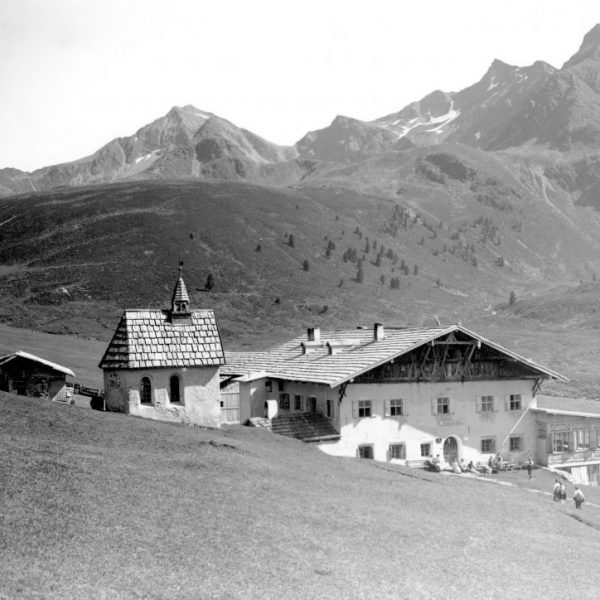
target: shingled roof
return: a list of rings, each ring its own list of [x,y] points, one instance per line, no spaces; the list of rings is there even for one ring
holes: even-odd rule
[[[130,369],[176,367],[196,367],[217,366],[225,364],[225,358],[215,316],[212,310],[191,311],[189,318],[184,321],[173,321],[169,310],[126,310],[99,365],[103,369]]]
[[[249,380],[261,377],[270,377],[290,380],[316,382],[335,387],[412,350],[454,332],[461,332],[474,340],[479,341],[538,372],[542,377],[566,380],[563,376],[486,339],[459,325],[452,325],[448,327],[428,328],[386,328],[384,337],[376,340],[371,329],[357,329],[321,332],[319,341],[306,343],[307,337],[301,336],[263,352],[227,353],[227,365],[220,371],[226,375],[234,375]],[[328,344],[341,346],[339,353],[329,354]],[[302,343],[310,348],[310,352],[304,353]]]

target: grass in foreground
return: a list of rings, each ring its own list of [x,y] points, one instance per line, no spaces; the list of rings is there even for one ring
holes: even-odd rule
[[[600,510],[588,506],[578,515],[570,505],[558,506],[545,497],[514,486],[491,485],[465,478],[421,472],[378,463],[328,457],[310,445],[244,427],[219,431],[156,422],[0,394],[1,480],[0,598],[53,598],[504,598],[511,597],[584,598],[596,593],[600,579],[595,563],[600,550]]]

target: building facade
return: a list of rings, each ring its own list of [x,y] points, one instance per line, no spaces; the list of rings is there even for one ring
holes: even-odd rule
[[[72,370],[34,355],[22,351],[18,351],[9,355],[0,357],[0,390],[20,395],[43,398],[60,401],[70,401],[72,397],[72,379],[75,375]]]
[[[220,427],[221,417],[219,386],[219,368],[224,362],[224,354],[215,316],[212,310],[190,310],[188,294],[181,274],[175,286],[170,310],[126,310],[99,365],[104,372],[105,406],[107,410],[123,412],[153,419],[192,423],[209,427]]]
[[[534,409],[536,417],[536,442],[538,462],[545,466],[556,468],[569,474],[574,483],[598,486],[600,482],[600,403],[592,400],[539,396]]]
[[[239,383],[241,422],[254,417],[297,412],[318,412],[328,419],[339,434],[339,441],[320,444],[323,451],[336,456],[356,456],[383,461],[391,460],[410,465],[420,465],[429,457],[439,455],[447,463],[463,460],[485,461],[499,453],[508,461],[517,463],[536,455],[535,397],[544,378],[564,379],[561,375],[528,360],[460,326],[420,329],[385,329],[377,323],[372,331],[363,329],[325,332],[310,328],[305,337],[297,338],[263,353],[232,353],[223,372]]]

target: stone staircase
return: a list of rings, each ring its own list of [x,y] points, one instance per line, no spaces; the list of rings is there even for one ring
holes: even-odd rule
[[[328,419],[319,413],[291,413],[289,414],[281,414],[270,420],[263,417],[253,417],[248,421],[251,426],[258,427],[269,430],[277,434],[309,442],[314,441],[334,441],[340,438],[339,434]]]

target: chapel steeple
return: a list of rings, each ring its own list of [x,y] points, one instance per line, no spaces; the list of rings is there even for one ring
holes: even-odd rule
[[[181,316],[190,316],[189,304],[190,302],[189,297],[182,275],[183,262],[180,260],[179,269],[179,276],[174,289],[171,305],[171,313],[172,317]]]

